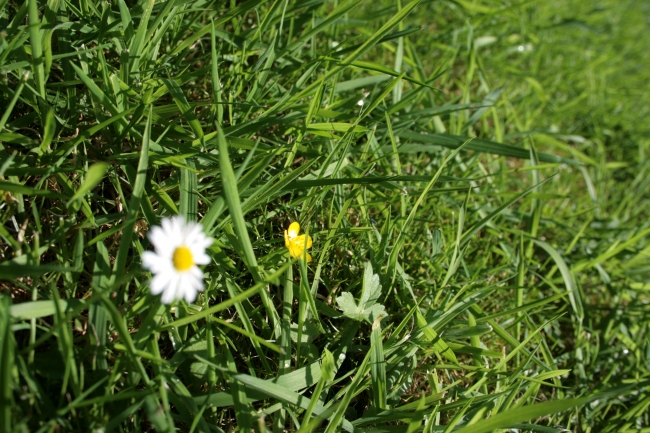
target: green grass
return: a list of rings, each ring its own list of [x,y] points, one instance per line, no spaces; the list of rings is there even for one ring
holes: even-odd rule
[[[71,1],[0,2],[0,86],[0,430],[8,432],[263,431],[462,432],[650,432],[649,242],[650,130],[648,5],[639,1],[346,1]],[[181,301],[167,307],[149,293],[149,274],[141,268],[140,253],[152,248],[145,234],[164,217],[179,214],[198,221],[215,240],[205,272],[206,289],[191,306]],[[290,259],[282,233],[294,220],[314,239],[312,263]]]

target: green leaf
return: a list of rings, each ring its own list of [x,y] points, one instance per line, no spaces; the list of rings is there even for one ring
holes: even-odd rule
[[[427,339],[432,342],[437,352],[455,364],[459,363],[453,351],[432,327],[431,328],[420,311],[416,308],[415,313],[418,327],[422,328],[422,332]]]
[[[11,299],[5,295],[0,295],[0,395],[0,427],[4,431],[8,432],[12,430],[13,394],[14,378],[14,360],[16,357],[14,336],[12,332],[10,319]]]
[[[43,190],[14,183],[0,180],[0,191],[4,191],[27,195],[42,196],[52,198],[67,198],[68,196],[48,190]]]
[[[140,151],[140,155],[135,182],[134,181],[133,190],[127,213],[126,220],[123,225],[123,229],[118,252],[117,252],[109,286],[113,285],[121,278],[128,259],[128,255],[131,248],[131,242],[134,231],[133,228],[136,222],[138,213],[140,209],[140,203],[146,193],[144,190],[147,174],[147,170],[149,158],[149,150],[152,116],[152,109],[150,108],[146,126]]]
[[[530,159],[530,151],[527,149],[483,139],[473,138],[470,142],[465,145],[466,150],[471,150],[479,152],[523,159]],[[448,134],[441,134],[429,133],[425,134],[406,130],[396,133],[399,137],[413,141],[433,144],[445,148],[456,149],[468,140],[470,140],[470,137],[457,136]],[[540,152],[538,155],[540,161],[555,163],[564,163],[578,166],[579,162],[572,159],[560,157],[555,155]]]
[[[359,321],[366,321],[372,324],[383,316],[387,316],[384,306],[376,303],[381,294],[381,288],[379,276],[373,273],[371,262],[366,262],[365,265],[361,298],[358,305],[350,292],[342,292],[341,296],[336,298],[337,303],[346,317]]]
[[[514,408],[491,417],[477,422],[455,431],[455,433],[490,433],[496,429],[508,427],[518,422],[540,417],[564,411],[573,407],[580,406],[591,400],[591,398],[587,397],[585,398],[557,400],[521,407]]]
[[[34,277],[40,277],[40,276],[50,272],[57,272],[61,273],[68,272],[72,269],[54,265],[42,265],[18,264],[12,261],[6,261],[1,263],[0,264],[0,280],[6,280],[25,277],[27,276]]]
[[[73,312],[79,312],[89,307],[87,301],[74,299],[66,300],[61,299],[57,301],[51,300],[34,301],[21,303],[12,305],[9,308],[9,313],[12,318],[16,320],[23,320],[51,316],[56,314],[57,308],[54,302],[58,302],[58,310],[66,314]]]
[[[86,173],[84,181],[76,192],[70,200],[68,201],[67,206],[69,207],[76,201],[78,201],[94,188],[101,182],[104,177],[106,173],[108,168],[108,164],[104,163],[96,163],[89,167]]]

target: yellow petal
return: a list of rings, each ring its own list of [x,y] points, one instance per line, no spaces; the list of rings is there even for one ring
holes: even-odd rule
[[[297,236],[293,239],[289,240],[292,245],[301,249],[305,249],[305,241],[306,243],[306,249],[311,248],[313,242],[311,236],[309,236],[306,241],[306,236],[305,234]]]
[[[284,235],[285,245],[288,249],[290,247],[291,241],[288,236],[287,230],[284,230]]]
[[[304,249],[299,245],[292,244],[288,247],[291,257],[295,258],[302,257],[302,256]]]
[[[288,231],[288,235],[289,239],[292,239],[299,235],[298,234],[300,230],[300,226],[298,222],[294,222],[290,224]]]
[[[292,258],[297,258],[302,259],[304,252],[304,250],[301,245],[297,245],[293,244],[288,248],[290,254]],[[312,260],[312,256],[308,253],[306,255],[307,262],[309,262]]]

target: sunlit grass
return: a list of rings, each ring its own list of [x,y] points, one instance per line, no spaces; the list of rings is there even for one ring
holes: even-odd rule
[[[0,1],[0,113],[0,431],[213,431],[516,432],[633,432],[650,430],[648,300],[650,269],[648,98],[647,5],[630,1],[504,3],[495,1],[419,2],[304,1],[90,2]],[[142,268],[142,253],[154,250],[146,233],[174,214],[199,223],[214,242],[206,251],[212,262],[203,267],[205,288],[192,303],[177,301],[168,306],[150,292],[151,275]]]

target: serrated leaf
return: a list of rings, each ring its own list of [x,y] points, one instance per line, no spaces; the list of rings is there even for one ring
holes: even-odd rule
[[[355,314],[359,313],[359,309],[351,293],[347,292],[343,292],[340,296],[336,298],[337,303],[343,311],[344,315]]]
[[[387,316],[388,315],[385,310],[385,307],[381,304],[374,304],[373,306],[363,312],[367,320],[372,324],[374,324],[376,320],[383,316]]]
[[[381,288],[379,276],[377,274],[373,274],[372,266],[370,262],[366,262],[365,267],[363,285],[361,300],[359,304],[361,308],[366,309],[374,305],[381,295]]]
[[[387,314],[383,305],[374,303],[379,299],[381,292],[381,288],[379,276],[373,273],[371,264],[368,261],[365,265],[362,293],[359,304],[356,303],[352,294],[348,292],[343,292],[336,300],[344,315],[349,318],[359,321],[366,321],[372,324],[376,320],[382,316],[386,316]]]

